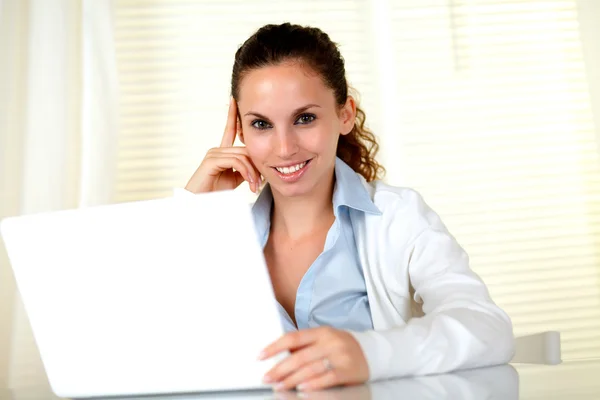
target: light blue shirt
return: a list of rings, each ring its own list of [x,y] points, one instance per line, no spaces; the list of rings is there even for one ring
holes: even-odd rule
[[[335,220],[327,234],[323,252],[318,256],[302,278],[296,294],[295,317],[299,329],[311,328],[325,325],[337,328],[358,331],[371,330],[373,327],[363,272],[358,256],[353,228],[349,214],[350,208],[367,213],[380,214],[356,173],[345,163],[337,157],[335,165],[335,184],[332,202]],[[268,184],[263,190],[254,205],[252,210],[259,240],[264,249],[269,236],[272,201],[272,194]],[[278,303],[285,331],[297,330],[294,323],[283,307]]]

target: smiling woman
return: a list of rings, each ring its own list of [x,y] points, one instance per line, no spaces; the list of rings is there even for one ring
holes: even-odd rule
[[[331,89],[326,86],[320,76],[313,73],[307,73],[307,68],[295,62],[285,63],[281,60],[274,66],[260,68],[246,74],[234,95],[238,100],[238,107],[242,116],[242,128],[240,132],[240,140],[246,144],[250,158],[260,173],[264,176],[275,196],[298,196],[314,194],[316,189],[329,191],[332,185],[332,173],[339,137],[350,133],[353,128],[356,107],[353,98],[348,98],[340,107],[336,103]],[[256,115],[265,115],[264,119],[256,120]],[[254,128],[257,122],[263,122],[260,128]],[[303,169],[297,169],[302,163]]]
[[[351,119],[346,131],[339,131],[340,127],[326,125],[329,121],[318,122],[319,128],[311,127],[313,129],[337,129],[341,136],[335,137],[339,142],[336,149],[336,155],[369,181],[377,178],[383,170],[375,159],[378,147],[375,137],[365,126],[365,115],[349,94],[344,61],[338,48],[325,33],[315,28],[300,29],[288,24],[289,33],[285,39],[307,41],[315,47],[296,45],[289,46],[286,42],[277,42],[276,34],[281,34],[279,26],[274,25],[266,26],[246,41],[237,51],[232,74],[231,89],[233,95],[240,103],[242,99],[241,87],[245,87],[244,96],[253,96],[253,100],[264,102],[266,107],[273,110],[273,99],[285,99],[301,104],[303,99],[318,98],[319,102],[300,106],[291,116],[294,120],[294,124],[298,126],[298,117],[304,118],[299,124],[312,123],[318,116],[314,114],[301,114],[311,108],[319,108],[325,118],[330,118],[332,109],[338,118],[346,117]],[[333,100],[330,92],[325,96],[321,93],[315,93],[315,79],[333,91]],[[273,68],[284,63],[287,68]],[[241,79],[245,79],[245,85],[240,85]],[[249,71],[253,71],[250,77],[246,76]]]
[[[600,157],[598,144],[600,121],[600,84],[597,51],[600,3],[595,0],[537,1],[341,0],[229,1],[116,0],[114,30],[119,82],[119,117],[117,171],[113,202],[143,200],[172,195],[173,187],[183,186],[211,146],[219,145],[214,132],[221,132],[226,115],[233,56],[241,43],[264,24],[290,20],[324,29],[340,47],[349,84],[361,91],[356,98],[381,146],[377,158],[386,168],[385,180],[390,184],[414,188],[426,198],[470,256],[470,265],[485,281],[495,302],[510,315],[517,337],[551,329],[560,331],[563,360],[600,357],[600,200]],[[257,196],[243,183],[237,190],[254,201]]]
[[[231,100],[227,123],[220,147],[211,149],[185,188],[195,193],[235,188],[245,180],[259,196],[252,210],[284,324],[290,332],[263,351],[263,359],[287,350],[293,352],[264,377],[278,389],[296,388],[307,390],[406,375],[439,373],[456,369],[505,363],[511,359],[513,351],[512,325],[507,315],[493,303],[484,284],[470,268],[467,256],[437,216],[414,190],[391,187],[376,179],[382,169],[373,158],[378,146],[372,133],[364,128],[364,117],[348,90],[344,61],[336,45],[320,29],[288,24],[263,26],[242,45],[236,53],[231,82]],[[232,146],[237,136],[244,146]]]

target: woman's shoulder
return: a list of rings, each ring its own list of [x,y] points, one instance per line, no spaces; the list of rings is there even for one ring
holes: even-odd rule
[[[421,194],[416,190],[410,187],[394,186],[379,180],[369,182],[364,181],[365,186],[369,192],[372,200],[376,207],[380,210],[382,218],[389,223],[397,222],[401,223],[405,229],[412,225],[414,228],[421,229],[428,225],[430,227],[443,225],[438,215],[426,202]]]
[[[380,180],[376,180],[369,182],[363,180],[363,184],[369,193],[372,200],[382,213],[394,210],[398,208],[413,207],[425,204],[424,199],[418,191],[412,188],[399,186],[394,186]]]
[[[418,191],[410,187],[394,186],[380,180],[376,180],[368,183],[372,188],[372,200],[381,202],[408,203],[422,201],[422,197]]]

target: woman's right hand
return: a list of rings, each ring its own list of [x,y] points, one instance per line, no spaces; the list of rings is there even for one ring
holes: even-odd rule
[[[200,165],[188,182],[185,189],[193,193],[199,193],[236,189],[242,182],[247,181],[252,191],[257,194],[261,184],[261,176],[249,158],[246,147],[234,147],[235,138],[241,128],[238,122],[237,105],[232,96],[230,103],[226,126],[220,147],[210,149]]]

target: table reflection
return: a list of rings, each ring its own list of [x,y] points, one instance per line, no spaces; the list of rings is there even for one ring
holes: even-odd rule
[[[329,389],[325,391],[304,393],[292,391],[284,392],[260,391],[253,391],[218,393],[190,394],[114,397],[109,400],[201,400],[208,399],[231,400],[249,400],[268,399],[289,400],[293,399],[364,400],[372,399],[380,400],[404,398],[409,399],[497,399],[510,400],[519,398],[519,374],[510,364],[496,367],[455,372],[451,374],[418,377],[376,382],[358,386]],[[58,399],[48,391],[44,397],[40,390],[16,390],[9,400]]]

